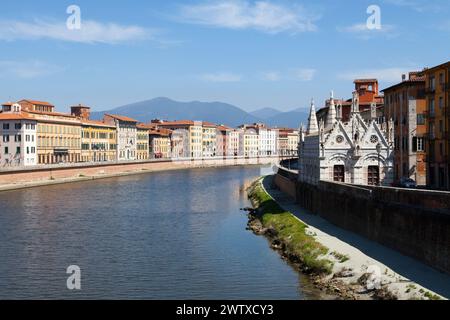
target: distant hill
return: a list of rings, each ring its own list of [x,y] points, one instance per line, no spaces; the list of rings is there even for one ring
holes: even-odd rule
[[[201,102],[197,101],[189,102],[179,102],[163,97],[122,106],[111,110],[100,112],[93,112],[91,117],[98,120],[103,118],[103,113],[109,113],[123,115],[133,118],[141,122],[149,122],[153,119],[176,120],[199,120],[212,122],[218,124],[225,124],[231,126],[236,127],[244,123],[252,123],[262,121],[262,119],[254,116],[235,106],[229,104],[218,102]]]
[[[272,108],[261,108],[263,109],[259,109],[252,112],[250,112],[250,114],[256,117],[264,120],[275,116],[282,113],[282,112],[276,109]]]
[[[270,126],[284,127],[295,128],[299,128],[302,122],[306,127],[308,121],[309,113],[307,110],[299,108],[292,111],[280,113],[272,117],[263,120]]]
[[[257,122],[263,122],[270,126],[298,128],[301,122],[306,123],[308,116],[304,109],[297,109],[290,112],[281,112],[272,108],[265,108],[249,113],[233,105],[220,102],[201,102],[197,101],[189,102],[180,102],[172,100],[168,98],[161,97],[150,100],[135,103],[100,112],[93,112],[91,118],[95,120],[101,120],[105,113],[115,114],[127,116],[135,119],[141,122],[148,123],[153,119],[172,120],[199,120],[228,125],[234,127],[244,124],[249,124]]]

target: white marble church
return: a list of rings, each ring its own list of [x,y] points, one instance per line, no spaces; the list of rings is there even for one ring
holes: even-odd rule
[[[347,123],[342,122],[342,106],[336,105],[332,92],[330,101],[330,105],[326,120],[317,120],[314,102],[311,103],[311,109],[307,127],[305,132],[302,124],[300,131],[299,156],[299,181],[317,185],[320,180],[327,181],[342,182],[360,185],[377,185],[390,186],[393,182],[394,125],[392,120],[378,124],[376,118],[376,105],[371,106],[371,120],[365,122],[360,114],[358,93],[354,91],[350,117]]]

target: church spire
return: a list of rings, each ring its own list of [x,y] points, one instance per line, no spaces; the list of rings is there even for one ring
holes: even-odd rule
[[[307,131],[307,135],[317,135],[318,133],[318,125],[315,107],[314,103],[314,99],[312,99],[311,102],[310,115],[308,121]]]
[[[334,99],[334,92],[332,91],[331,90],[329,108],[327,117],[326,122],[325,129],[328,130],[332,128],[335,122],[337,117],[336,112],[335,104]]]
[[[357,91],[354,91],[353,94],[351,110],[352,115],[360,112],[359,107],[359,95]]]

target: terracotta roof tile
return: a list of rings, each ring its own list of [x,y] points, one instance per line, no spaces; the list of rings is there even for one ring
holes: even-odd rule
[[[105,114],[105,116],[108,116],[121,121],[130,122],[135,122],[137,123],[138,121],[134,119],[124,116],[118,115],[109,114]]]
[[[18,102],[28,102],[35,105],[42,105],[54,107],[54,105],[48,102],[35,100],[24,99]]]

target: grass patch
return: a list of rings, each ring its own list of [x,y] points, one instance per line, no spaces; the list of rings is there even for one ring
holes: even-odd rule
[[[264,189],[261,184],[261,178],[251,186],[249,192],[249,196],[253,203],[260,213],[259,218],[264,228],[273,229],[276,233],[276,237],[285,245],[286,253],[291,260],[300,262],[305,268],[308,271],[319,274],[328,274],[332,273],[333,263],[329,260],[323,258],[330,250],[315,240],[314,237],[306,233],[307,226],[295,217],[293,214],[282,209],[278,204]]]
[[[330,254],[332,255],[341,263],[343,263],[349,260],[351,258],[347,255],[346,255],[339,253],[335,251]]]
[[[428,298],[430,300],[441,300],[441,299],[438,295],[434,294],[431,293],[427,291],[426,293],[425,291],[424,297]]]

